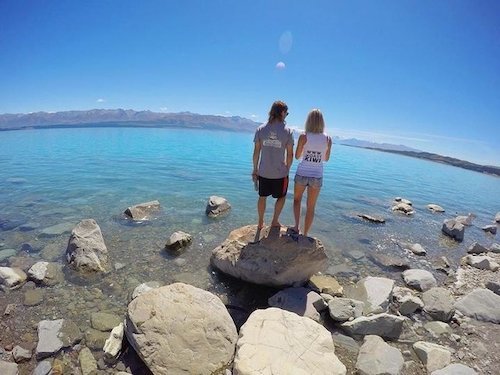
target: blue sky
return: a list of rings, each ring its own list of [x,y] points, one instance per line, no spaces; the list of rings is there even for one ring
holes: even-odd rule
[[[0,114],[99,108],[124,108],[171,112],[188,111],[206,114],[237,115],[264,122],[271,103],[278,98],[286,101],[290,107],[289,125],[301,128],[309,109],[317,107],[323,111],[331,135],[400,144],[481,163],[500,165],[500,0],[389,1],[153,1],[102,0],[96,1],[0,0]]]

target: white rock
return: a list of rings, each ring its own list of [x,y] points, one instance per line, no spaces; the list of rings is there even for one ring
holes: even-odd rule
[[[367,277],[358,281],[354,287],[345,287],[345,295],[350,298],[364,303],[364,314],[366,315],[372,313],[379,313],[387,311],[392,294],[392,291],[394,287],[394,280],[381,277]]]
[[[39,321],[38,326],[38,343],[36,349],[36,355],[37,359],[41,359],[50,356],[65,347],[71,346],[80,340],[82,336],[76,324],[69,320],[62,319],[50,321],[48,320]]]
[[[422,256],[427,254],[427,252],[422,246],[421,244],[415,243],[410,246],[410,249],[414,254]]]
[[[486,321],[496,323],[500,323],[500,296],[487,289],[475,289],[467,295],[459,299],[455,304],[455,308],[460,312],[469,317],[482,321]]]
[[[15,363],[8,362],[6,361],[0,360],[0,374],[5,375],[17,375],[19,374],[18,369],[18,365]]]
[[[434,371],[430,374],[432,375],[477,375],[477,372],[471,368],[459,363],[455,363],[447,366],[439,370]]]
[[[462,224],[463,225],[467,226],[471,226],[473,221],[477,216],[475,215],[476,214],[470,213],[466,216],[457,216],[455,219],[455,221]]]
[[[351,335],[375,335],[390,339],[396,339],[400,336],[405,318],[400,316],[391,315],[386,313],[372,315],[367,317],[363,316],[344,323],[340,326]]]
[[[410,269],[403,272],[402,275],[405,282],[408,286],[412,287],[421,291],[425,291],[437,285],[437,282],[433,275],[428,271],[420,269]]]
[[[17,363],[30,360],[32,356],[32,354],[31,350],[29,350],[25,349],[18,345],[14,347],[12,351],[12,355],[16,363]]]
[[[436,344],[422,341],[418,341],[413,344],[413,348],[419,358],[423,363],[429,373],[441,369],[449,364],[451,360],[451,353],[446,347]]]
[[[452,332],[451,327],[447,323],[440,321],[430,321],[432,322],[427,322],[424,326],[424,328],[436,337],[446,333],[450,333]]]
[[[490,246],[489,251],[495,253],[500,253],[500,244],[496,243],[494,243]]]
[[[109,337],[105,342],[103,350],[107,358],[116,358],[121,351],[124,332],[124,325],[125,324],[121,323],[113,329]]]
[[[0,282],[4,285],[10,288],[13,288],[25,282],[27,278],[27,275],[21,269],[17,268],[4,267],[0,267]]]
[[[39,362],[31,375],[49,375],[50,372],[52,368],[51,362],[49,360],[46,360]]]
[[[42,261],[35,263],[28,271],[28,275],[30,279],[36,282],[41,282],[45,279],[49,263],[44,261]]]
[[[483,231],[488,232],[494,235],[497,233],[497,226],[495,225],[485,225],[487,226],[483,226],[482,229]]]
[[[445,212],[445,211],[442,207],[436,204],[428,204],[427,207],[430,210],[434,212],[440,212],[438,213]]]
[[[403,213],[407,215],[412,215],[414,214],[414,210],[412,206],[404,203],[398,203],[392,207],[392,211],[395,211]]]
[[[321,325],[308,318],[301,317],[293,313],[275,308],[270,308],[263,310],[257,310],[252,313],[245,324],[241,327],[233,369],[233,375],[271,374],[276,375],[302,374],[333,375],[346,375],[346,368],[339,360],[335,354],[335,349],[332,337],[329,331]]]
[[[467,264],[475,268],[493,271],[493,272],[497,271],[500,267],[500,265],[493,260],[493,259],[488,256],[479,256],[467,255],[464,259],[466,263]]]
[[[217,196],[210,196],[206,207],[206,215],[210,217],[216,217],[221,215],[225,213],[231,209],[231,206],[225,198]]]
[[[403,367],[404,359],[400,350],[389,345],[379,336],[369,335],[364,337],[364,342],[359,351],[356,364],[356,369],[360,375],[379,375],[383,374],[390,375],[399,375]]]

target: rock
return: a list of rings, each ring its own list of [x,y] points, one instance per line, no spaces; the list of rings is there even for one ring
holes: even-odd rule
[[[333,298],[328,302],[328,306],[330,317],[335,321],[344,322],[350,319],[359,317],[363,314],[364,303],[360,301],[355,300],[346,298]]]
[[[481,228],[483,231],[488,232],[494,235],[497,233],[497,226],[495,225],[486,225]]]
[[[498,212],[495,216],[495,221],[496,223],[500,223],[500,212]]]
[[[465,226],[471,226],[473,221],[476,217],[476,215],[472,213],[470,213],[466,216],[457,216],[455,219],[455,221]]]
[[[413,348],[419,358],[426,367],[427,371],[430,373],[433,371],[438,370],[446,366],[450,363],[451,359],[451,353],[446,347],[436,344],[422,341],[418,341],[413,344]]]
[[[107,332],[98,331],[98,330],[90,328],[85,333],[85,345],[91,349],[91,350],[95,350],[98,351],[102,350],[105,344],[105,343],[109,336],[109,333]]]
[[[33,222],[29,222],[24,224],[20,226],[19,225],[19,230],[23,232],[31,231],[39,228],[41,224]]]
[[[11,315],[15,310],[17,305],[15,304],[7,304],[7,305],[4,311],[4,315]]]
[[[427,253],[427,252],[420,244],[416,243],[414,244],[412,244],[409,249],[415,254],[421,256],[426,255]]]
[[[440,321],[434,321],[430,322],[427,322],[424,326],[424,328],[436,337],[441,335],[444,334],[448,334],[452,332],[451,327],[447,323]]]
[[[41,289],[37,288],[37,289],[27,289],[24,295],[24,303],[22,303],[26,306],[34,306],[39,304],[44,300],[45,296],[45,292]]]
[[[404,297],[399,301],[399,305],[398,310],[401,314],[405,316],[409,316],[414,313],[418,310],[421,310],[424,306],[424,304],[420,298],[415,296],[414,296],[409,295]]]
[[[486,288],[494,292],[495,294],[500,295],[500,282],[496,281],[488,281],[486,284]]]
[[[262,310],[255,310],[241,328],[233,368],[233,375],[270,374],[278,375],[299,374],[321,374],[342,375],[346,374],[346,368],[339,360],[335,354],[335,349],[331,334],[326,328],[310,319],[276,308],[269,308]]]
[[[357,216],[364,219],[374,223],[385,223],[385,219],[383,217],[376,215],[358,214],[357,215]]]
[[[372,313],[378,313],[387,311],[392,294],[392,292],[394,285],[394,280],[380,277],[367,277],[358,281],[355,286],[346,288],[345,295],[350,298],[364,302],[364,309],[363,313],[366,315]]]
[[[404,359],[400,350],[389,345],[379,336],[369,335],[364,337],[364,342],[359,351],[356,363],[356,369],[360,375],[399,375],[403,367]]]
[[[109,337],[106,341],[103,349],[105,356],[108,361],[117,359],[118,356],[121,351],[124,333],[124,324],[120,323],[119,325],[113,328]]]
[[[450,293],[447,289],[439,287],[434,287],[423,293],[422,297],[424,304],[424,310],[435,320],[446,322],[450,321],[453,316],[455,312],[454,305],[453,307],[454,301]]]
[[[410,269],[403,272],[402,275],[404,280],[407,285],[421,291],[425,291],[437,285],[437,282],[433,275],[428,271],[420,269]]]
[[[318,293],[302,287],[297,288],[288,288],[280,291],[268,299],[269,306],[283,309],[297,314],[298,315],[308,317],[316,321],[319,321],[320,316],[313,304],[322,299]]]
[[[0,250],[0,261],[2,261],[11,257],[15,256],[17,253],[18,252],[14,249],[2,249],[4,250]]]
[[[474,243],[470,245],[467,251],[470,254],[477,254],[484,253],[488,252],[488,249],[482,245],[476,242],[474,242]]]
[[[0,283],[10,288],[14,288],[25,282],[28,276],[20,269],[16,268],[4,267],[0,267]]]
[[[37,359],[45,358],[57,353],[60,349],[71,346],[81,340],[81,334],[76,324],[69,320],[63,319],[50,321],[48,320],[39,321],[38,326],[38,343],[36,349],[36,355]]]
[[[455,304],[455,308],[466,316],[482,321],[486,321],[496,323],[500,323],[500,296],[487,289],[481,289],[479,288],[474,290],[464,297],[460,298]]]
[[[25,349],[18,345],[13,348],[12,352],[12,356],[13,356],[15,362],[18,363],[31,360],[32,354],[31,350],[29,350]]]
[[[466,257],[462,258],[465,263],[475,268],[487,270],[495,272],[496,271],[500,268],[500,265],[493,260],[493,259],[488,256],[479,256],[467,255]]]
[[[93,371],[97,371],[97,363],[89,348],[84,347],[79,353],[78,357],[82,373],[82,375],[89,375],[93,373]]]
[[[118,316],[114,314],[107,313],[101,312],[91,313],[91,322],[92,328],[100,331],[107,332],[111,331],[111,330],[122,322],[122,319]]]
[[[392,207],[392,211],[398,212],[402,213],[406,215],[412,215],[414,214],[414,210],[412,206],[404,203],[398,203]]]
[[[500,253],[500,244],[496,243],[494,243],[490,246],[489,251],[495,253]]]
[[[455,363],[447,366],[441,369],[432,372],[431,375],[477,375],[477,372],[471,368],[459,363]]]
[[[443,222],[442,228],[442,232],[448,236],[459,242],[462,242],[464,238],[464,233],[465,229],[464,225],[458,222],[454,219],[448,219]]]
[[[63,281],[64,277],[61,265],[55,263],[51,263],[43,261],[34,264],[28,271],[28,275],[29,279],[39,284],[46,286],[52,286]]]
[[[231,232],[226,240],[212,252],[211,263],[217,269],[234,277],[254,283],[278,287],[287,286],[301,286],[313,275],[325,270],[327,265],[327,257],[322,243],[315,238],[299,236],[297,241],[286,233],[284,229],[268,228],[263,233],[264,237],[259,242],[254,242],[257,234],[257,225],[241,227]]]
[[[0,374],[5,375],[17,375],[19,374],[18,369],[18,365],[15,363],[8,362],[6,361],[0,360]]]
[[[351,335],[375,335],[390,339],[396,339],[400,336],[405,318],[403,317],[392,315],[385,313],[373,315],[367,317],[363,316],[342,324],[341,327]]]
[[[136,221],[148,220],[161,209],[160,204],[158,200],[147,202],[135,205],[127,208],[124,212],[125,215]]]
[[[352,338],[350,336],[344,335],[340,333],[333,333],[332,336],[335,346],[339,346],[348,351],[357,355],[359,351],[360,345]]]
[[[51,226],[43,229],[40,234],[41,237],[53,237],[58,236],[71,231],[74,226],[74,222],[65,222],[67,223],[62,223]]]
[[[395,199],[394,197],[394,202],[399,203],[407,204],[408,205],[412,206],[412,202],[410,200],[400,197],[396,197]]]
[[[398,256],[390,255],[379,253],[370,253],[370,259],[376,264],[382,267],[394,268],[404,270],[411,268],[407,260],[403,258]]]
[[[66,252],[66,256],[68,263],[78,270],[91,272],[100,271],[105,272],[108,264],[108,251],[103,238],[100,228],[94,219],[85,219],[80,222],[72,231]]]
[[[436,204],[428,204],[427,207],[428,209],[432,211],[432,212],[439,213],[445,212],[445,210],[440,206]]]
[[[227,212],[231,209],[231,206],[225,198],[217,196],[210,196],[207,203],[206,210],[206,215],[210,217],[217,217]]]
[[[185,284],[175,283],[170,285],[154,289],[135,298],[128,306],[125,331],[128,341],[153,373],[165,373],[165,368],[171,374],[180,373],[210,374],[220,371],[231,363],[237,339],[237,333],[235,325],[225,306],[218,297],[208,292]]]
[[[131,299],[132,300],[136,298],[140,295],[149,291],[155,288],[156,288],[160,287],[160,283],[156,281],[152,281],[150,282],[142,283],[135,288],[132,294]]]
[[[343,292],[343,288],[334,277],[326,275],[313,275],[309,280],[308,284],[311,289],[319,293],[323,293],[328,294],[332,296],[342,296]]]
[[[166,243],[165,247],[171,250],[175,251],[185,247],[192,243],[192,237],[191,235],[181,231],[175,231],[169,238]]]
[[[50,361],[46,360],[39,362],[31,375],[49,375],[49,374],[52,369],[52,365],[51,365]]]

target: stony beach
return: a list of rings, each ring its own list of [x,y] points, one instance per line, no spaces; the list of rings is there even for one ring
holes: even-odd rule
[[[499,367],[500,325],[500,245],[494,241],[500,215],[493,212],[491,224],[482,227],[486,241],[471,243],[456,263],[444,256],[429,260],[428,249],[417,243],[397,241],[398,254],[371,253],[372,271],[359,275],[348,268],[366,256],[353,251],[339,254],[332,260],[320,239],[298,235],[285,228],[265,228],[259,232],[254,225],[235,228],[226,239],[212,250],[203,274],[190,273],[185,250],[199,237],[181,229],[166,235],[158,244],[158,260],[172,262],[179,272],[166,283],[157,281],[157,264],[148,265],[148,258],[136,257],[143,271],[133,278],[123,276],[127,268],[136,266],[129,258],[116,256],[136,249],[133,242],[119,240],[119,233],[108,233],[91,217],[72,224],[63,222],[40,229],[39,223],[2,221],[2,230],[19,236],[19,249],[8,248],[0,242],[1,321],[0,348],[0,374],[7,374],[249,374],[261,373],[284,374],[495,374]],[[476,215],[445,216],[440,205],[430,204],[427,209],[443,217],[442,235],[450,241],[465,241]],[[161,209],[160,201],[153,201],[125,208],[121,220],[140,237],[147,229],[143,224],[153,219]],[[231,206],[223,197],[208,198],[205,213],[209,220],[223,220]],[[411,201],[397,196],[392,205],[391,220],[409,220],[416,211]],[[367,213],[357,213],[357,217],[368,225],[384,225],[385,218]],[[24,242],[24,234],[39,229],[41,241]]]

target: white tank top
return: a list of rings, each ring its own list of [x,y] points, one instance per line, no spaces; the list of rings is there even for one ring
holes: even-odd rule
[[[296,174],[305,177],[323,178],[323,164],[328,145],[328,138],[326,134],[322,133],[314,133],[306,132],[307,140],[304,146],[301,160],[298,166]]]

